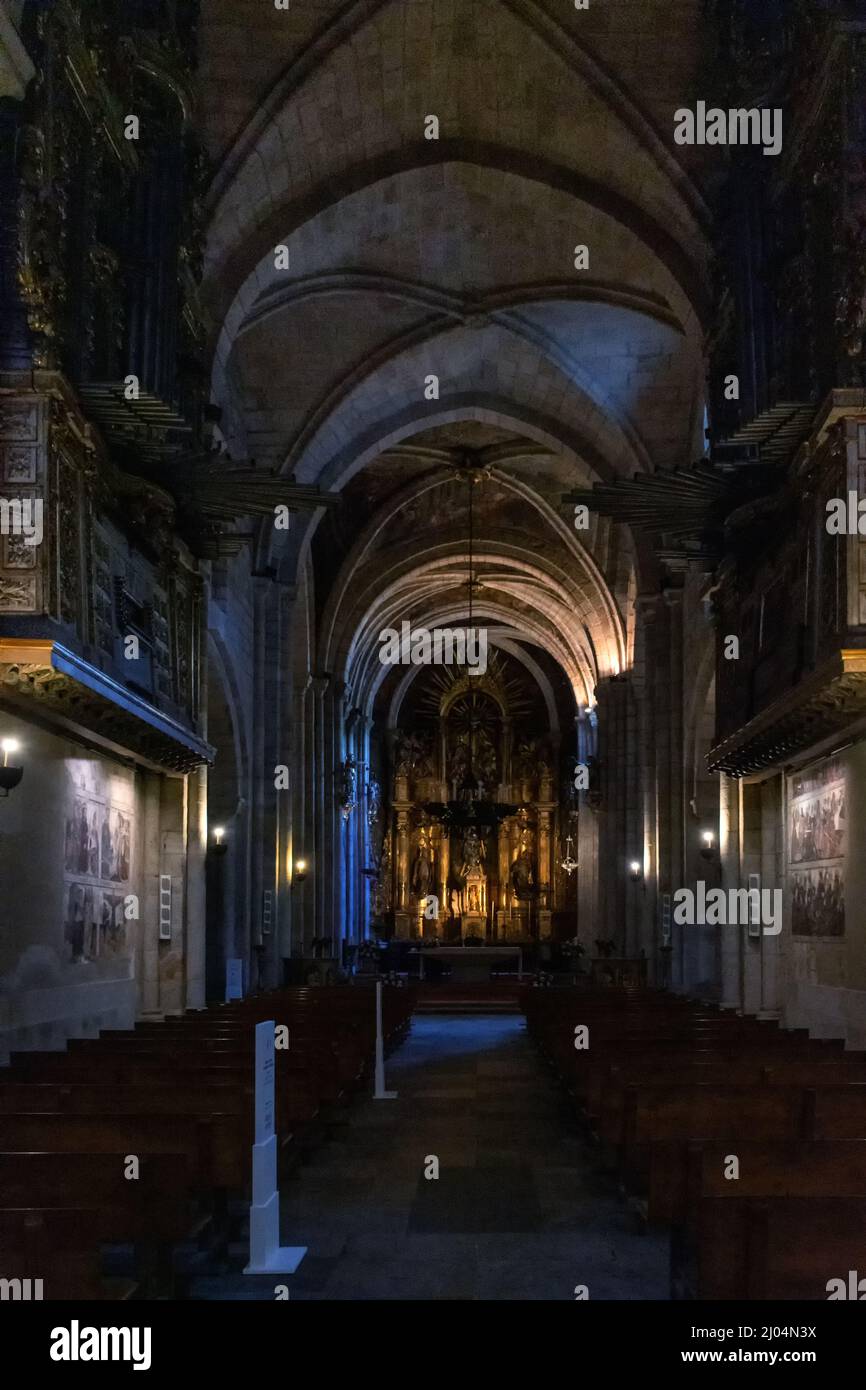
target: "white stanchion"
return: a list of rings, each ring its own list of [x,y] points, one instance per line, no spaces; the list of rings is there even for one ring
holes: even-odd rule
[[[394,1091],[388,1091],[385,1087],[384,1062],[384,1045],[382,1019],[382,980],[376,980],[376,1046],[375,1069],[375,1085],[373,1098],[377,1100],[388,1100],[396,1098],[398,1093]]]
[[[279,1241],[279,1193],[277,1185],[277,1136],[275,1130],[275,1047],[275,1021],[257,1024],[255,1038],[255,1142],[253,1146],[253,1188],[250,1212],[250,1261],[244,1270],[245,1274],[290,1274],[296,1271],[307,1252],[307,1247],[281,1247]]]

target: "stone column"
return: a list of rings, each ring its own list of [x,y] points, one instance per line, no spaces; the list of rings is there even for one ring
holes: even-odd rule
[[[655,678],[653,655],[655,648],[654,628],[660,595],[646,594],[636,600],[637,631],[635,636],[634,683],[637,700],[636,718],[637,730],[636,747],[640,788],[640,817],[643,839],[644,892],[640,903],[639,922],[639,948],[645,951],[648,961],[648,979],[650,983],[659,983],[659,949],[661,942],[658,840],[657,824]]]
[[[327,813],[326,780],[327,776],[324,699],[329,681],[329,677],[320,675],[312,677],[311,686],[314,715],[312,773],[313,783],[311,852],[313,861],[312,884],[305,885],[308,891],[312,888],[312,920],[315,936],[321,938],[329,934],[326,885],[328,878],[328,866],[325,860],[329,847],[326,831]]]
[[[346,884],[347,880],[349,835],[347,823],[341,814],[339,788],[342,777],[342,764],[348,753],[348,746],[344,733],[344,699],[347,689],[345,681],[332,680],[325,697],[326,719],[326,824],[331,844],[327,851],[329,872],[327,881],[328,907],[332,925],[327,934],[332,937],[332,951],[338,964],[342,964],[342,945],[348,931]]]
[[[301,956],[305,954],[308,929],[304,911],[306,885],[296,882],[294,866],[298,859],[312,859],[309,820],[313,796],[313,742],[311,722],[314,713],[310,674],[305,672],[296,678],[293,688],[294,717],[290,734],[292,781],[292,810],[286,850],[287,862],[285,909],[280,916],[280,951],[284,961],[294,954]]]
[[[187,934],[185,1008],[190,1009],[204,1008],[206,1001],[206,914],[205,859],[207,844],[207,766],[200,766],[187,776],[187,817],[186,882],[185,887]]]
[[[159,979],[159,943],[158,932],[159,910],[159,877],[161,870],[161,853],[160,774],[144,772],[141,780],[142,860],[140,877],[141,889],[141,915],[139,926],[142,944],[140,959],[141,972],[138,993],[138,1008],[140,1015],[158,1014],[160,1004]]]
[[[579,865],[575,885],[577,925],[575,929],[588,958],[591,954],[597,916],[596,901],[598,870],[597,814],[590,798],[590,793],[588,789],[577,792],[579,812],[575,850]],[[587,706],[581,706],[575,719],[576,733],[577,761],[588,767],[595,754],[594,731],[591,713]]]
[[[342,865],[342,882],[337,885],[337,898],[343,917],[343,939],[349,942],[355,940],[358,891],[361,866],[358,853],[358,842],[362,829],[366,806],[364,760],[359,738],[360,711],[356,707],[350,710],[345,722],[343,758],[353,760],[355,764],[355,809],[345,818],[341,816],[341,824],[337,826],[342,844],[342,852],[338,866]],[[340,730],[339,725],[336,732],[338,752],[340,748]]]
[[[784,888],[784,849],[785,827],[782,788],[784,773],[761,784],[761,887],[773,892]],[[781,1018],[781,974],[784,922],[782,914],[782,931],[777,935],[765,934],[762,924],[761,947],[761,981],[760,1018]],[[770,902],[775,906],[776,899],[771,897]]]
[[[740,860],[741,887],[748,887],[748,875],[758,874],[764,887],[762,872],[762,793],[760,785],[741,783]],[[748,924],[739,924],[736,929],[740,940],[742,954],[743,1010],[756,1015],[761,1009],[761,993],[762,935],[749,936]]]
[[[651,983],[661,984],[669,974],[668,959],[661,954],[662,941],[659,907],[663,893],[672,894],[669,848],[670,801],[669,796],[670,726],[658,717],[659,703],[666,699],[666,682],[661,681],[662,661],[666,649],[669,614],[660,594],[649,594],[638,599],[638,610],[642,619],[643,647],[643,736],[641,740],[644,756],[642,773],[644,813],[644,870],[643,935],[649,961],[649,978]]]
[[[358,727],[362,785],[362,795],[360,801],[358,833],[358,850],[360,871],[358,909],[356,920],[356,937],[359,942],[367,938],[372,917],[372,896],[375,879],[363,871],[374,867],[373,827],[370,821],[370,803],[369,790],[371,775],[371,753],[370,749],[372,726],[372,720],[367,717],[360,717]]]
[[[667,779],[669,792],[668,847],[667,859],[671,894],[684,887],[685,819],[683,761],[684,755],[683,718],[683,590],[668,588],[664,593],[668,616],[668,679],[667,704],[669,727],[668,753],[669,763]],[[690,929],[673,924],[672,935],[671,983],[673,988],[683,989],[685,985],[686,934]]]
[[[280,811],[291,794],[290,790],[276,791],[274,767],[287,762],[283,738],[284,716],[281,699],[280,671],[282,642],[281,617],[282,589],[271,580],[256,577],[254,584],[255,625],[256,629],[253,719],[253,745],[250,818],[251,838],[248,895],[250,906],[251,985],[256,983],[251,963],[258,961],[259,985],[272,988],[278,983],[277,942],[274,933],[278,886],[282,876],[279,861]],[[263,934],[264,893],[272,893],[271,934]]]
[[[720,806],[719,820],[720,828],[720,840],[721,886],[726,893],[740,886],[740,782],[722,773],[719,786]],[[742,982],[742,929],[729,925],[719,928],[719,951],[722,992],[721,1004],[723,1008],[741,1010],[743,1001]]]
[[[601,805],[599,815],[600,931],[594,934],[616,941],[619,952],[625,949],[627,912],[634,909],[626,893],[633,891],[628,875],[628,860],[640,857],[639,849],[628,845],[627,762],[627,718],[628,684],[624,678],[612,677],[598,683],[598,700],[599,753],[602,769]]]

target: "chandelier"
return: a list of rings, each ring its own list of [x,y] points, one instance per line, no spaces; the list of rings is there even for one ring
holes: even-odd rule
[[[573,855],[573,840],[571,835],[566,836],[566,852],[564,857],[559,860],[559,867],[570,877],[573,872],[578,868],[578,862]]]
[[[519,806],[490,800],[481,796],[481,789],[474,771],[475,736],[478,725],[477,698],[476,690],[471,688],[468,727],[468,765],[456,789],[456,797],[446,802],[427,802],[422,808],[432,818],[442,823],[447,829],[494,828],[505,819],[518,813]],[[456,466],[458,474],[466,477],[468,489],[468,541],[469,577],[467,583],[469,616],[468,631],[472,630],[474,593],[482,586],[475,576],[473,487],[486,472],[473,459],[467,450]],[[467,667],[468,674],[474,674],[478,668]]]

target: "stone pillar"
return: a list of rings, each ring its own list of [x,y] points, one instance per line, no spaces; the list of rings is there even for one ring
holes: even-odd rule
[[[721,773],[719,786],[720,806],[719,820],[720,838],[721,886],[726,893],[740,887],[740,814],[741,786],[739,781]],[[722,989],[721,1005],[725,1008],[741,1010],[743,1001],[742,966],[742,930],[736,926],[719,927],[720,974]]]
[[[142,831],[141,846],[143,854],[140,877],[141,889],[141,916],[139,926],[141,942],[138,1008],[140,1014],[158,1014],[160,1003],[159,980],[159,943],[158,932],[159,910],[159,878],[161,870],[161,849],[160,774],[147,772],[142,774],[142,788],[141,809]]]
[[[761,887],[765,886],[762,874],[762,791],[760,785],[741,783],[740,860],[741,887],[748,887],[749,874],[758,874],[761,878]],[[761,1007],[761,993],[762,935],[750,936],[748,930],[748,924],[740,924],[736,929],[740,939],[742,955],[743,1008],[746,1013],[758,1014]]]
[[[639,880],[639,892],[628,893],[631,877],[623,876],[626,887],[626,914],[624,938],[624,954],[631,959],[639,956],[642,945],[643,916],[648,889],[646,874],[646,851],[641,799],[640,768],[637,755],[638,741],[638,714],[632,684],[630,680],[624,692],[622,719],[623,772],[622,781],[625,803],[625,854],[641,862],[644,877]]]
[[[662,959],[659,954],[661,944],[658,809],[658,793],[656,771],[656,707],[657,701],[655,659],[656,639],[655,630],[661,597],[658,593],[640,596],[636,602],[638,624],[635,641],[635,685],[639,696],[637,712],[641,813],[643,848],[644,891],[640,905],[640,946],[646,953],[648,961],[648,979],[651,984],[660,984]]]
[[[158,1009],[160,1013],[177,1015],[184,1010],[186,992],[185,975],[189,933],[185,890],[187,861],[186,815],[187,809],[187,779],[174,776],[162,776],[158,781],[160,802],[159,853],[158,874],[170,876],[172,883],[172,940],[158,943],[159,991]],[[154,935],[157,934],[158,913],[154,918]]]
[[[284,961],[293,955],[304,956],[306,948],[306,938],[309,933],[304,911],[307,886],[296,881],[294,865],[300,859],[311,860],[312,840],[310,836],[309,821],[313,797],[313,753],[314,741],[312,735],[313,700],[310,674],[305,672],[296,679],[293,689],[294,718],[290,732],[289,746],[291,751],[292,785],[292,809],[286,848],[286,869],[285,908],[280,915],[280,954]]]
[[[311,905],[314,935],[319,938],[329,934],[326,885],[328,878],[328,867],[326,857],[329,848],[326,833],[327,810],[326,805],[326,751],[324,697],[328,684],[328,676],[314,676],[311,682],[312,698],[314,711],[312,761],[313,796],[312,803],[312,825],[313,833],[311,843],[313,863],[312,885],[313,901]]]
[[[359,857],[359,836],[362,832],[366,806],[364,760],[359,735],[360,711],[355,707],[349,713],[345,723],[343,758],[353,760],[355,765],[355,808],[346,816],[341,818],[342,824],[338,825],[342,846],[340,861],[342,868],[342,883],[337,885],[337,898],[343,917],[343,937],[348,943],[356,940],[356,917],[361,864]],[[336,747],[340,748],[340,730],[338,726]]]
[[[575,851],[579,866],[576,872],[575,893],[576,899],[577,934],[588,958],[592,953],[592,941],[595,934],[598,865],[597,815],[588,789],[577,792],[579,811]],[[577,761],[589,767],[591,759],[595,756],[594,733],[591,713],[587,707],[581,706],[575,719],[576,733]]]
[[[342,763],[348,751],[344,737],[343,718],[343,702],[347,687],[344,681],[332,680],[325,696],[326,725],[325,730],[326,765],[325,799],[326,815],[326,852],[328,861],[327,884],[327,910],[331,923],[330,929],[325,932],[332,938],[332,952],[338,963],[342,964],[342,944],[346,937],[348,926],[346,912],[346,878],[349,838],[347,824],[341,814],[339,789],[342,778]]]
[[[602,769],[601,804],[599,814],[599,859],[600,893],[599,930],[593,934],[616,941],[618,951],[625,949],[627,915],[635,909],[630,896],[635,890],[628,876],[628,863],[631,858],[640,858],[640,846],[635,847],[628,845],[628,806],[627,783],[628,761],[627,735],[628,683],[623,677],[613,677],[598,683],[598,702],[599,755]]]
[[[370,819],[371,743],[372,721],[369,717],[361,717],[358,726],[358,735],[363,784],[363,792],[360,803],[358,837],[359,866],[360,870],[358,908],[356,920],[356,937],[359,942],[368,938],[370,924],[372,920],[372,897],[375,880],[365,871],[374,867],[374,827]]]
[[[185,968],[186,978],[185,1008],[190,1009],[204,1008],[206,1001],[206,900],[205,859],[207,844],[207,768],[201,765],[187,776],[187,829],[185,897],[186,903],[187,943]]]
[[[283,737],[284,719],[281,697],[281,588],[271,580],[256,578],[254,582],[255,654],[250,819],[251,837],[248,894],[250,908],[251,986],[255,987],[254,961],[258,967],[258,985],[272,988],[278,983],[277,942],[273,931],[277,908],[277,891],[282,875],[278,859],[280,843],[280,812],[291,795],[290,789],[278,791],[275,786],[275,766],[288,763]],[[264,935],[264,893],[272,893],[271,933]]]
[[[665,589],[664,597],[668,613],[667,707],[669,727],[668,751],[669,755],[668,775],[669,813],[667,833],[669,841],[667,859],[671,894],[685,886],[685,840],[683,704],[683,594],[681,589]],[[686,933],[691,929],[672,924],[671,984],[673,988],[682,990],[685,986]]]
[[[785,827],[782,788],[783,774],[761,784],[761,887],[772,892],[782,889],[784,884],[784,847]],[[764,1018],[780,1018],[782,1004],[781,979],[784,921],[782,916],[782,931],[778,935],[766,934],[762,925],[761,948],[761,983],[760,1016]],[[771,897],[770,902],[775,904],[776,899]]]
[[[669,982],[671,956],[677,954],[676,925],[672,923],[670,950],[663,950],[660,916],[660,905],[664,894],[674,894],[672,857],[671,776],[672,756],[680,756],[681,749],[671,750],[671,720],[664,717],[668,699],[670,610],[660,594],[649,594],[637,600],[642,621],[642,746],[644,753],[642,774],[643,792],[643,899],[641,906],[642,934],[650,963],[649,980],[660,986]]]

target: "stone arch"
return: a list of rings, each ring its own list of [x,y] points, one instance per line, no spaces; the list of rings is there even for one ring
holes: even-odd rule
[[[535,33],[555,58],[599,96],[651,158],[699,224],[707,228],[711,217],[702,194],[635,96],[626,87],[593,51],[584,34],[579,37],[562,19],[551,15],[537,0],[502,0],[502,6]],[[390,5],[390,0],[350,0],[336,18],[326,19],[284,67],[237,134],[213,175],[207,201],[212,209],[219,204],[279,113],[291,103],[334,53]]]

